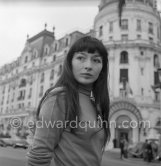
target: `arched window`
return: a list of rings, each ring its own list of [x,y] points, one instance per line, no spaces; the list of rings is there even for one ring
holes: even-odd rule
[[[37,58],[38,52],[35,48],[33,52],[32,59],[33,59]]]
[[[127,64],[128,62],[128,52],[126,51],[122,51],[120,57],[120,63],[123,64]]]
[[[44,55],[48,55],[49,54],[49,50],[50,50],[48,45],[45,45],[44,50]]]
[[[154,63],[154,67],[159,68],[160,66],[159,59],[158,55],[155,54],[154,56],[153,63]]]
[[[53,49],[54,47],[54,51],[58,51],[59,44],[58,41],[56,41],[55,40],[54,45]]]

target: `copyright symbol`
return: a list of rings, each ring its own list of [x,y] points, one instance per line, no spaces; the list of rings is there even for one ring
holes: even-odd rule
[[[18,117],[14,117],[10,119],[10,124],[12,128],[17,128],[21,127],[22,123],[21,119]]]

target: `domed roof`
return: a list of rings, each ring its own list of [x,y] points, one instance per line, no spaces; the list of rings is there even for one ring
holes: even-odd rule
[[[133,1],[128,1],[126,2],[127,1],[125,0],[101,0],[100,3],[99,8],[100,10],[104,8],[106,6],[112,3],[117,3],[115,2],[119,3],[119,2],[120,1],[120,3],[126,3],[125,2],[127,3],[132,2],[133,2]],[[137,4],[137,2],[141,3],[140,2],[147,4],[147,3],[152,7],[154,7],[154,4],[156,4],[156,0],[146,0],[148,1],[142,0],[134,0],[135,3],[136,2]]]
[[[99,8],[101,9],[102,8],[108,4],[115,2],[118,2],[120,0],[101,0],[100,3]]]
[[[106,4],[110,2],[115,2],[120,0],[101,0],[100,5],[102,5]]]

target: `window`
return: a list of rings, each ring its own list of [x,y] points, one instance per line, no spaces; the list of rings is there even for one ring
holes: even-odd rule
[[[99,36],[102,36],[103,34],[103,26],[100,26],[99,29]]]
[[[56,59],[56,55],[54,55],[53,58],[53,63]]]
[[[141,51],[140,54],[142,57],[144,55],[144,51]]]
[[[47,55],[49,54],[49,48],[47,44],[44,48],[44,54]]]
[[[62,65],[59,65],[58,76],[61,74],[62,70]]]
[[[153,23],[149,22],[149,26],[148,30],[149,34],[153,34]]]
[[[32,106],[31,105],[31,102],[28,102],[28,107]]]
[[[155,95],[154,98],[155,96],[155,101],[159,102],[160,100],[160,93],[157,91],[155,91]]]
[[[159,76],[157,71],[155,71],[154,74],[154,85],[155,85],[159,84],[160,80],[159,82]]]
[[[32,57],[32,59],[35,59],[37,57],[38,53],[36,49],[34,49]]]
[[[55,45],[54,49],[56,52],[58,48],[58,44],[56,42]]]
[[[26,64],[28,60],[28,56],[26,56],[25,58],[25,62]]]
[[[109,31],[110,33],[113,32],[113,22],[110,22],[109,25]]]
[[[120,69],[120,83],[123,82],[123,81],[128,82],[128,69]]]
[[[40,89],[39,97],[42,97],[43,95],[43,86],[41,86]]]
[[[144,68],[139,69],[141,70],[141,75],[144,75]]]
[[[153,42],[153,38],[151,37],[149,37],[150,42]]]
[[[11,102],[14,102],[15,93],[14,92],[12,98]]]
[[[41,83],[44,82],[44,73],[42,73],[41,76],[41,80],[40,81]]]
[[[123,19],[121,22],[121,29],[124,30],[128,30],[128,20],[127,19]]]
[[[22,103],[22,107],[23,109],[25,105],[23,104],[25,103]]]
[[[141,95],[144,96],[144,90],[145,89],[141,88]]]
[[[141,39],[141,35],[139,33],[137,36],[137,39]]]
[[[68,46],[69,44],[69,40],[70,39],[66,38],[65,46]]]
[[[128,55],[127,51],[122,51],[120,57],[120,63],[123,64],[127,64],[128,62]]]
[[[52,69],[50,75],[50,80],[53,80],[54,78],[54,69]]]
[[[153,63],[155,68],[159,68],[160,66],[159,59],[158,55],[155,54],[153,58]]]
[[[110,35],[109,40],[112,41],[113,39],[112,35],[111,37]]]
[[[160,30],[158,25],[157,28],[157,38],[160,39]]]
[[[32,88],[30,88],[29,93],[28,99],[29,98],[30,99],[32,95]]]
[[[3,88],[3,92],[2,92],[4,95],[5,91],[5,85]]]
[[[26,84],[26,79],[22,78],[24,79],[21,79],[21,81],[19,87],[25,87],[27,83]]]
[[[142,29],[141,24],[141,20],[137,20],[137,25],[136,29],[137,31],[141,31]]]
[[[19,95],[17,99],[18,100],[24,100],[25,98],[25,90],[21,90],[20,92],[19,90]]]
[[[127,41],[128,39],[128,35],[124,34],[126,35],[121,35],[121,40],[123,41]]]

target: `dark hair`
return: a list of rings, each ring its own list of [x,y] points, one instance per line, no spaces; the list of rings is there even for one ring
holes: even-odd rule
[[[66,116],[68,120],[75,120],[77,116],[78,117],[80,109],[79,103],[78,92],[78,84],[73,75],[72,68],[72,59],[75,53],[77,52],[86,51],[89,53],[93,53],[97,51],[100,55],[102,57],[103,65],[102,69],[98,78],[94,83],[93,86],[93,92],[95,99],[96,104],[100,106],[103,122],[107,122],[102,124],[106,132],[105,137],[105,143],[109,140],[110,136],[109,123],[108,116],[109,118],[109,96],[107,84],[108,68],[108,57],[107,59],[108,54],[106,49],[102,42],[95,38],[88,36],[84,36],[86,37],[81,38],[74,43],[69,50],[69,51],[64,61],[63,69],[62,73],[55,86],[54,87],[49,89],[44,96],[48,94],[51,90],[57,87],[64,87],[66,96],[66,102],[65,100],[67,110],[66,112]]]

